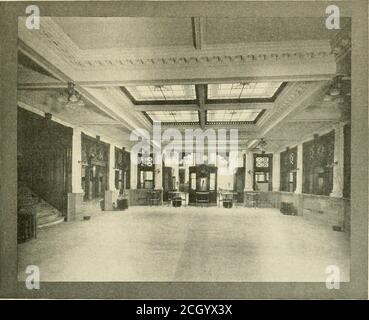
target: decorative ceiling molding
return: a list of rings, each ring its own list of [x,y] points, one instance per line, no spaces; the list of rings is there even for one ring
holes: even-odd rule
[[[76,88],[86,99],[108,115],[118,121],[125,127],[130,130],[131,130],[137,127],[151,128],[151,126],[145,118],[133,112],[129,113],[129,117],[121,110],[122,102],[129,107],[133,105],[124,95],[120,95],[121,100],[117,103],[116,99],[112,104],[109,100],[114,98],[108,96],[101,93],[102,88],[91,88],[82,86],[77,83]],[[52,74],[66,83],[75,79],[76,73],[68,62],[62,64],[58,55],[47,54],[43,55],[43,49],[48,50],[48,49],[44,47],[44,43],[38,38],[42,33],[35,32],[34,34],[35,40],[29,41],[32,39],[24,38],[19,40],[19,49],[37,63],[38,63]],[[45,18],[43,20],[42,26],[47,29],[48,23],[51,19]],[[117,94],[117,88],[110,88],[112,89],[108,92]],[[27,88],[27,83],[22,83],[18,89],[22,87]],[[40,83],[31,83],[30,86],[40,86]],[[21,28],[25,28],[20,21],[19,26]],[[41,47],[37,47],[39,43]]]
[[[137,128],[142,128],[151,130],[151,125],[146,118],[138,113],[134,111],[134,106],[128,98],[117,88],[84,88],[84,94],[89,94],[102,104],[101,109],[104,106],[108,106],[108,111],[115,115],[115,118],[119,120],[124,126],[130,130],[133,130]]]
[[[322,99],[326,88],[329,83],[325,81],[320,81],[316,82],[302,82],[290,83],[276,100],[275,103],[275,107],[271,110],[265,113],[256,125],[260,127],[261,136],[264,136],[271,130],[279,124],[287,117],[293,115],[293,113],[299,110],[302,110],[313,103]],[[256,143],[254,140],[249,146],[249,148],[253,147]]]
[[[69,53],[66,56],[73,65],[82,70],[88,70],[97,68],[114,67],[148,67],[180,65],[216,65],[239,64],[247,64],[260,62],[264,63],[269,62],[273,63],[278,62],[312,60],[328,60],[333,57],[331,48],[328,41],[323,41],[300,41],[262,44],[257,43],[248,45],[220,45],[212,47],[207,46],[201,50],[195,50],[191,48],[160,48],[160,51],[155,52],[152,48],[148,49],[136,49],[131,51],[111,50],[99,52],[101,50],[80,50],[78,58],[74,56],[75,48]],[[66,50],[61,50],[62,44],[53,44],[63,55]]]
[[[200,66],[209,67],[222,67],[232,65],[237,68],[240,66],[261,65],[269,64],[273,65],[278,64],[297,65],[305,63],[318,63],[319,67],[312,73],[327,74],[335,73],[331,66],[335,59],[329,40],[316,40],[298,41],[221,45],[209,45],[198,50],[191,47],[136,48],[128,50],[112,49],[81,50],[65,33],[60,26],[49,17],[44,17],[40,29],[36,32],[27,29],[23,18],[19,19],[19,38],[37,51],[50,58],[57,67],[63,70],[68,69],[77,82],[81,79],[77,77],[86,71],[86,77],[80,77],[84,80],[90,79],[91,72],[126,70],[135,70],[155,68],[178,68],[191,66],[196,67]]]

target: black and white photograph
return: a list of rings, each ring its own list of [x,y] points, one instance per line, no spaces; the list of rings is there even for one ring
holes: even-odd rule
[[[319,14],[302,16],[293,14],[269,15],[234,14],[235,10],[213,6],[196,13],[196,1],[186,5],[183,14],[173,5],[151,14],[149,7],[126,14],[99,12],[84,15],[79,11],[58,9],[47,13],[37,4],[23,5],[24,14],[16,18],[16,103],[13,107],[16,124],[16,156],[14,160],[16,184],[16,272],[17,283],[26,289],[42,291],[43,282],[49,285],[64,283],[174,283],[181,289],[181,284],[264,283],[308,286],[320,283],[320,290],[333,291],[347,298],[340,288],[351,285],[360,272],[353,264],[358,252],[368,258],[367,239],[361,248],[357,247],[356,225],[368,220],[358,203],[360,194],[355,192],[353,175],[368,181],[368,148],[359,150],[362,143],[352,139],[362,133],[355,125],[361,100],[351,95],[367,91],[368,83],[361,83],[366,91],[356,89],[352,74],[366,68],[356,67],[353,57],[355,19],[338,5],[326,3]],[[361,169],[357,169],[359,153],[366,153]]]

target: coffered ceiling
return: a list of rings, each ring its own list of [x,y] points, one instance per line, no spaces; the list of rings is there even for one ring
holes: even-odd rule
[[[162,129],[179,125],[180,131],[189,128],[239,128],[241,147],[254,147],[260,137],[269,138],[269,148],[275,150],[332,125],[343,118],[342,106],[335,100],[323,103],[324,97],[337,74],[349,78],[348,68],[350,53],[350,20],[343,20],[341,31],[329,31],[325,27],[323,18],[288,18],[258,19],[193,17],[185,18],[59,18],[44,17],[39,31],[26,29],[24,18],[19,18],[19,69],[18,78],[19,100],[24,104],[35,102],[40,109],[48,110],[76,125],[80,124],[107,134],[118,140],[127,140],[128,133],[135,128],[151,129],[153,121],[162,121]],[[86,102],[84,109],[87,118],[72,115],[78,111],[51,108],[53,93],[63,90],[69,81],[74,81],[78,91]]]

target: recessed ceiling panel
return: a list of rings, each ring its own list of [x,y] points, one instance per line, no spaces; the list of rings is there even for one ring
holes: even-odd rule
[[[207,113],[207,122],[211,123],[234,122],[254,122],[262,110],[256,109],[252,109],[250,110],[208,110]]]
[[[106,49],[115,48],[128,49],[150,47],[185,46],[193,46],[191,18],[174,18],[124,17],[77,17],[58,17],[53,19],[80,49]]]
[[[207,94],[209,100],[214,99],[247,99],[268,98],[272,98],[276,92],[282,84],[282,82],[245,82],[243,83],[214,84],[208,84],[208,90]]]
[[[198,116],[198,112],[196,111],[151,111],[146,113],[151,119],[153,121],[169,123],[174,123],[193,122],[197,122],[199,121]]]
[[[160,86],[131,86],[125,87],[128,91],[131,96],[137,101],[169,101],[192,100],[196,99],[195,89],[195,85],[162,85]]]
[[[309,40],[327,40],[332,38],[340,30],[328,30],[325,25],[325,18],[314,18],[310,17],[306,18],[301,17],[281,18],[229,18],[206,18],[206,43],[212,45],[230,43],[236,44],[261,42],[280,41]],[[342,26],[346,24],[346,19],[342,17]]]

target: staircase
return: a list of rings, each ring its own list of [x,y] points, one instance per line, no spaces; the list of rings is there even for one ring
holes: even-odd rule
[[[23,186],[18,188],[18,208],[31,207],[36,212],[37,226],[39,229],[55,225],[60,223],[64,221],[64,216],[63,218],[62,213],[42,199],[30,190],[28,187]]]

